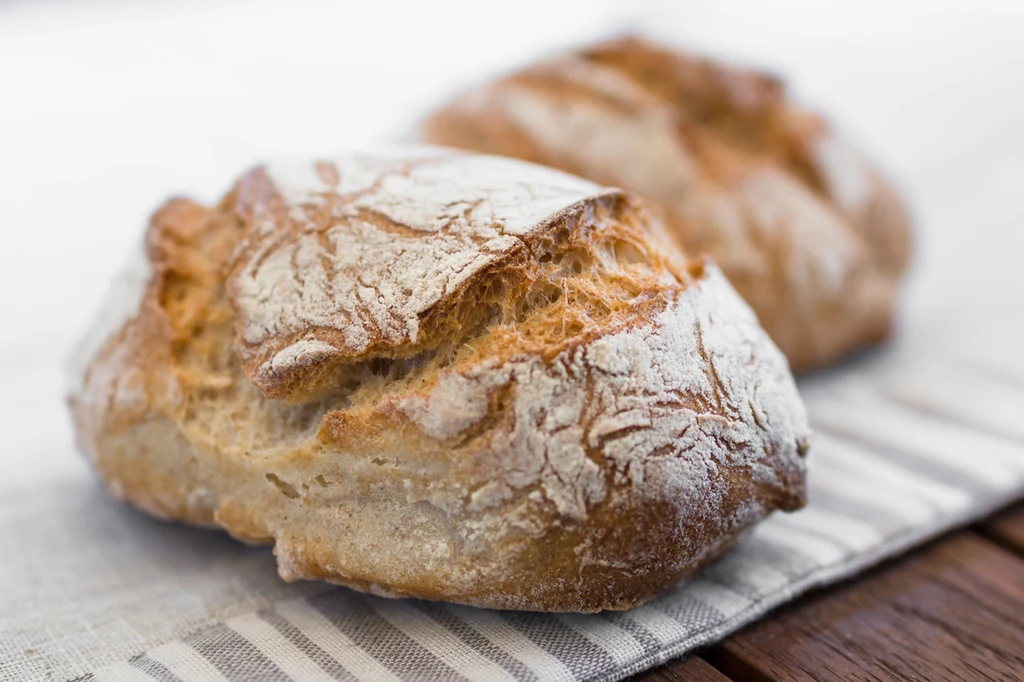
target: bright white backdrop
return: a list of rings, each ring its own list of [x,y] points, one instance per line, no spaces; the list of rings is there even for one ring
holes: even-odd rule
[[[1023,287],[1016,270],[1024,248],[1024,40],[1024,2],[897,2],[823,3],[807,0],[700,2],[618,2],[611,0],[488,2],[198,2],[136,3],[110,0],[89,2],[13,2],[0,5],[0,347],[6,371],[39,374],[30,394],[0,394],[0,423],[13,441],[67,466],[67,431],[59,405],[57,364],[28,363],[27,357],[59,359],[88,318],[150,212],[171,192],[213,200],[243,168],[267,157],[322,154],[400,134],[426,108],[464,85],[563,45],[625,30],[642,30],[719,55],[761,64],[785,76],[800,99],[822,107],[854,138],[866,145],[908,191],[919,225],[919,259],[907,300],[905,334],[960,335],[966,326],[945,323],[952,308],[961,320],[995,314],[1019,318]],[[34,476],[43,470],[3,455],[9,476]]]
[[[78,567],[103,563],[95,555],[121,548],[108,559],[110,575],[90,575],[96,594],[118,596],[121,583],[178,611],[150,614],[169,640],[189,632],[189,613],[207,614],[213,603],[230,605],[217,618],[260,608],[268,602],[246,602],[252,592],[269,601],[283,586],[273,574],[269,552],[252,556],[217,535],[165,530],[102,500],[74,448],[61,396],[60,364],[152,210],[173,192],[213,201],[242,169],[267,157],[323,154],[401,135],[424,110],[469,83],[568,44],[627,30],[641,30],[719,55],[760,64],[786,76],[798,98],[828,111],[845,131],[868,147],[905,189],[918,222],[917,262],[908,285],[899,338],[875,369],[945,348],[973,357],[1018,357],[1024,345],[1024,229],[1024,2],[878,1],[824,3],[811,0],[663,2],[520,0],[516,2],[280,2],[228,0],[171,2],[0,0],[0,387],[0,493],[8,554],[3,565],[19,579],[0,588],[0,622],[21,608],[22,659],[45,661],[36,644],[77,623],[87,632],[103,619],[69,605]],[[925,362],[916,365],[942,375],[922,385],[954,387],[939,398],[1019,434],[1018,403],[966,399],[956,368]],[[116,639],[120,621],[107,623],[95,640],[134,654],[143,645]],[[84,498],[90,523],[60,517]],[[68,528],[101,528],[103,533],[67,539]],[[34,553],[15,541],[23,531],[37,538]],[[118,566],[117,556],[129,556],[153,566]],[[119,660],[105,649],[86,662]],[[176,593],[157,596],[181,573]],[[806,381],[808,395],[828,383]],[[53,579],[55,573],[74,577],[66,585]],[[257,590],[242,575],[260,575]],[[263,561],[249,574],[238,566]]]
[[[947,345],[975,335],[1012,345],[1021,342],[1023,291],[1018,268],[1024,249],[1024,2],[892,2],[828,3],[794,0],[771,2],[617,2],[613,0],[486,2],[197,2],[136,3],[109,0],[88,2],[11,2],[0,4],[0,365],[10,390],[0,393],[0,421],[8,447],[0,456],[8,482],[35,481],[61,473],[81,476],[83,467],[70,451],[69,431],[60,403],[59,364],[152,211],[171,192],[212,200],[246,167],[266,157],[321,154],[402,134],[423,110],[461,87],[558,47],[625,30],[638,30],[736,60],[758,63],[786,76],[798,98],[829,111],[840,126],[872,151],[907,191],[918,221],[919,251],[905,306],[903,337]],[[1011,323],[999,336],[990,332],[992,317]]]
[[[785,75],[801,99],[824,108],[855,138],[869,146],[910,192],[920,222],[926,256],[943,258],[969,247],[992,224],[1021,219],[1023,207],[1014,187],[1024,174],[1024,3],[893,2],[827,3],[791,0],[776,2],[645,2],[526,0],[515,2],[200,2],[134,3],[122,2],[16,2],[0,5],[0,214],[4,238],[0,264],[0,346],[37,343],[80,326],[151,210],[171,192],[213,199],[244,167],[269,156],[320,154],[397,134],[425,108],[465,84],[559,46],[626,29],[640,29],[721,55],[764,65]],[[999,277],[995,267],[978,275]]]

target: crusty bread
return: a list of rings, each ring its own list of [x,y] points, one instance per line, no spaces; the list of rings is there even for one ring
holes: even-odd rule
[[[858,348],[883,340],[890,333],[898,283],[909,256],[909,225],[899,198],[882,177],[817,116],[788,104],[781,82],[763,73],[727,67],[632,38],[613,41],[541,63],[465,94],[426,120],[421,136],[430,142],[515,157],[559,168],[605,184],[640,192],[659,203],[673,234],[688,253],[712,255],[797,371],[830,363]]]
[[[795,509],[804,502],[806,418],[784,358],[713,264],[666,258],[658,223],[635,197],[530,163],[431,148],[350,155],[326,162],[262,167],[247,173],[215,209],[177,198],[158,210],[147,233],[146,258],[152,269],[129,276],[141,293],[101,328],[71,402],[81,444],[113,494],[157,516],[222,528],[248,542],[272,542],[284,579],[323,579],[388,596],[408,595],[500,608],[577,611],[629,608],[667,588],[730,545],[739,532],[774,509]]]

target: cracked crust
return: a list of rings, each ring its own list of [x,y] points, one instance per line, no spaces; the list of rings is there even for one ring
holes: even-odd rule
[[[581,612],[628,608],[658,594],[725,550],[743,529],[774,510],[803,505],[807,421],[785,360],[717,269],[709,263],[672,261],[657,220],[633,197],[547,169],[512,161],[428,148],[253,170],[213,209],[175,199],[155,214],[147,235],[148,274],[134,268],[138,297],[118,306],[123,314],[104,323],[71,399],[79,440],[113,494],[159,517],[221,527],[245,541],[273,543],[284,579],[325,579],[377,594],[447,600],[487,607]]]
[[[909,260],[909,224],[901,201],[879,173],[817,116],[797,109],[786,101],[782,83],[770,76],[676,53],[636,38],[609,42],[541,63],[467,93],[426,120],[422,135],[430,142],[526,159],[644,194],[659,204],[678,243],[689,253],[709,255],[717,261],[797,371],[828,364],[859,348],[884,340],[890,333],[899,280]]]

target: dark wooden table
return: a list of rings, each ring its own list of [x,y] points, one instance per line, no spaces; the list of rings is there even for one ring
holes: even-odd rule
[[[1024,680],[1024,505],[1019,505],[975,526],[950,534],[851,580],[809,594],[734,635],[721,644],[631,678],[631,682],[706,682],[786,680],[862,680],[874,682],[893,680],[949,681],[974,680]]]

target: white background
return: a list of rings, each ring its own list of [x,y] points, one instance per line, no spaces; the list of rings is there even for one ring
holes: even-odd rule
[[[107,499],[72,446],[59,368],[152,211],[171,193],[212,201],[247,167],[268,157],[321,155],[403,135],[425,110],[471,83],[570,44],[636,29],[723,57],[759,64],[785,76],[797,98],[826,111],[850,137],[866,146],[905,190],[917,222],[916,260],[906,289],[899,336],[887,349],[847,365],[846,380],[898,370],[926,372],[922,386],[946,386],[936,397],[1020,434],[1019,392],[970,393],[953,356],[1016,369],[1018,386],[1024,386],[1024,274],[1024,2],[713,0],[703,2],[579,0],[353,2],[0,0],[0,481],[0,631],[0,642],[19,677],[71,677],[222,620],[316,587],[281,583],[267,549],[247,549],[219,534],[154,523]],[[942,435],[925,434],[929,446],[984,469],[984,446],[934,442]],[[808,398],[834,390],[835,374],[802,384]]]
[[[759,64],[785,76],[798,99],[819,107],[876,157],[906,191],[917,221],[918,251],[905,302],[900,343],[965,344],[968,337],[1024,347],[1020,324],[991,324],[1022,319],[1021,263],[1024,247],[1024,2],[971,2],[645,2],[526,0],[515,2],[186,2],[14,2],[0,3],[0,365],[7,391],[0,391],[0,424],[8,446],[0,455],[4,476],[11,484],[85,473],[72,448],[60,396],[59,363],[99,302],[107,282],[143,229],[149,213],[172,193],[214,200],[245,167],[272,156],[317,155],[402,135],[424,110],[470,83],[564,46],[630,29],[740,61]]]

